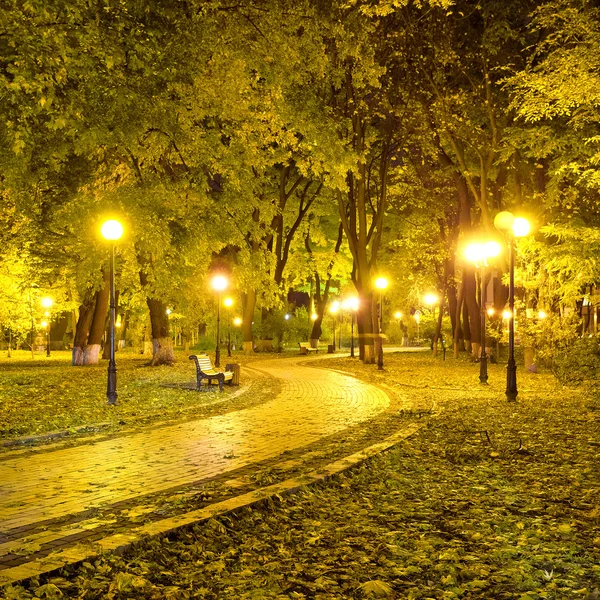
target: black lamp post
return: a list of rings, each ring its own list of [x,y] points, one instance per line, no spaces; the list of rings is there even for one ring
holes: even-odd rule
[[[116,322],[115,285],[115,242],[121,238],[123,233],[123,227],[119,221],[113,220],[108,220],[102,226],[101,231],[104,238],[111,241],[110,268],[110,321],[109,330],[110,334],[109,347],[109,358],[107,388],[107,399],[109,405],[115,405],[117,401],[117,371],[115,357],[115,326]]]
[[[529,221],[521,217],[515,218],[511,212],[507,211],[502,211],[495,216],[494,223],[495,227],[507,236],[509,260],[509,320],[508,324],[509,342],[509,354],[507,366],[507,383],[505,392],[507,401],[511,402],[516,401],[518,394],[516,373],[517,369],[514,356],[515,338],[514,321],[515,323],[514,290],[515,252],[515,237],[522,237],[528,234],[530,229]]]
[[[335,354],[336,348],[336,327],[337,313],[339,309],[339,301],[334,301],[331,306],[329,310],[332,316],[333,332],[333,351]]]
[[[233,299],[228,297],[229,298],[225,298],[224,303],[228,310],[227,317],[227,356],[230,357],[232,356],[231,351],[231,333],[230,329],[231,323],[231,307],[233,304]]]
[[[347,299],[344,303],[345,308],[350,311],[351,317],[351,336],[350,355],[351,359],[355,357],[354,346],[354,324],[355,314],[358,308],[358,298],[352,297]]]
[[[212,287],[217,293],[217,313],[216,336],[215,366],[220,367],[220,316],[221,294],[228,286],[228,280],[224,275],[218,274],[212,278],[211,283]]]
[[[47,319],[46,332],[46,356],[49,357],[51,356],[50,349],[50,336],[51,320],[52,316],[50,310],[54,302],[51,297],[44,297],[41,302],[43,306],[46,310],[44,314]]]
[[[500,247],[498,243],[494,241],[490,241],[485,243],[474,243],[467,247],[466,252],[467,259],[475,263],[476,268],[478,268],[480,280],[480,314],[481,318],[480,353],[480,372],[479,379],[482,384],[487,384],[488,379],[487,364],[487,356],[485,344],[486,340],[485,330],[486,326],[486,268],[488,259],[497,256],[500,252]]]
[[[383,322],[383,290],[387,288],[388,280],[384,277],[380,277],[376,280],[375,284],[379,292],[379,308],[378,331],[379,346],[378,349],[378,363],[377,361],[378,370],[383,370],[384,363],[383,360],[383,338],[382,334]]]

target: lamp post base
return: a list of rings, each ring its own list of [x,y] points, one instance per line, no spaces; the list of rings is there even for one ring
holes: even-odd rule
[[[488,380],[487,363],[487,356],[485,352],[480,356],[480,372],[479,379],[481,384],[487,384]]]
[[[514,358],[510,358],[507,365],[507,378],[506,395],[507,401],[512,402],[516,401],[518,395],[517,384],[517,380],[516,373],[517,369],[516,364]]]
[[[108,372],[107,396],[108,404],[111,405],[116,405],[118,396],[116,391],[117,385],[117,374],[116,365],[109,363]]]

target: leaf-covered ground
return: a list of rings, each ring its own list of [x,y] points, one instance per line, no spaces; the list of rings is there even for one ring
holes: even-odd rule
[[[100,429],[114,431],[130,426],[141,425],[163,420],[185,419],[210,414],[211,407],[228,399],[239,388],[226,386],[222,394],[216,388],[198,393],[192,389],[195,385],[195,366],[182,352],[177,352],[174,366],[148,367],[148,359],[132,353],[120,352],[117,359],[118,402],[116,406],[109,406],[106,399],[107,361],[102,361],[98,366],[70,367],[71,352],[52,352],[51,357],[39,356],[32,360],[30,353],[13,351],[10,360],[4,353],[0,358],[0,440],[9,440],[21,437],[86,427],[91,431]],[[222,366],[229,362],[242,363],[248,362],[249,358],[240,353],[231,358],[222,357]],[[260,387],[273,394],[278,388],[277,382],[261,380]],[[257,402],[256,394],[246,394],[242,402]],[[245,379],[243,385],[252,385],[254,381]],[[251,360],[259,360],[265,355],[259,355]],[[229,408],[239,407],[239,403]]]
[[[216,599],[308,598],[537,599],[600,599],[600,406],[571,390],[560,389],[549,376],[520,374],[520,402],[511,405],[504,400],[504,367],[490,366],[490,387],[481,387],[477,380],[477,366],[460,361],[442,361],[423,356],[388,356],[384,373],[345,359],[335,359],[327,365],[382,382],[413,398],[424,415],[432,406],[444,409],[416,435],[398,447],[325,484],[159,539],[154,539],[122,556],[107,556],[51,578],[4,590],[7,598],[203,598]]]

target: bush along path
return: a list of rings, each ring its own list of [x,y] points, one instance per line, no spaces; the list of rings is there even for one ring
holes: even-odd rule
[[[600,471],[597,459],[600,440],[600,406],[585,396],[563,389],[544,376],[523,380],[523,391],[516,405],[504,402],[500,368],[490,371],[498,382],[484,389],[470,383],[476,376],[473,365],[454,364],[456,376],[446,382],[447,366],[430,359],[388,358],[385,380],[422,397],[434,396],[444,403],[444,412],[406,442],[335,479],[292,496],[273,499],[256,508],[241,510],[142,544],[120,556],[110,555],[43,579],[4,589],[7,598],[57,597],[72,598],[393,598],[596,599],[600,597]],[[360,365],[340,362],[339,369],[354,369],[359,376],[371,375]]]

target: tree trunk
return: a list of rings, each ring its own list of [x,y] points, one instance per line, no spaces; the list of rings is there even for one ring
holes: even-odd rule
[[[86,347],[93,315],[95,295],[90,290],[84,298],[83,302],[79,308],[79,315],[75,329],[72,353],[72,366],[82,366],[84,359],[84,352]]]
[[[83,363],[85,365],[98,364],[102,340],[104,334],[109,302],[110,284],[110,275],[107,271],[104,275],[104,287],[95,294],[95,304],[87,344],[84,350]]]
[[[151,323],[153,356],[151,363],[152,366],[163,365],[161,364],[172,365],[175,361],[173,346],[173,341],[169,333],[169,321],[167,313],[167,305],[161,301],[153,298],[147,298],[147,303],[149,311]]]

